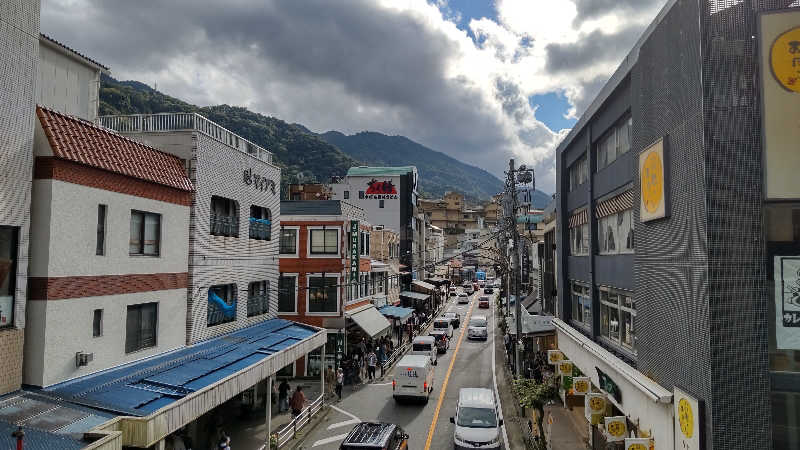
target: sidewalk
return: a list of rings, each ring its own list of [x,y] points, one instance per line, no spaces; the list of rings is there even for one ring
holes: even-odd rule
[[[588,446],[589,438],[588,434],[589,428],[586,419],[576,411],[567,409],[559,403],[545,406],[544,410],[545,424],[545,432],[553,450],[582,450],[591,448]],[[552,419],[552,423],[550,423],[549,417]]]
[[[509,442],[506,442],[505,449],[525,449],[526,445],[523,437],[528,433],[527,420],[521,417],[521,412],[516,400],[511,392],[512,378],[505,361],[502,331],[499,326],[495,326],[494,331],[495,361],[494,361],[497,380],[497,388],[500,399],[504,422]],[[495,314],[495,321],[499,320]]]

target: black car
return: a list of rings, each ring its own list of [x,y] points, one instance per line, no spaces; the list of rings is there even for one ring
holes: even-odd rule
[[[484,293],[487,294],[492,294],[493,292],[493,288],[491,287],[485,287],[484,289]]]
[[[444,317],[450,320],[451,324],[454,329],[458,329],[460,326],[460,314],[457,312],[449,311],[442,314],[442,317]]]
[[[345,438],[340,446],[340,450],[395,450],[406,449],[408,445],[408,436],[403,429],[394,424],[386,423],[364,422],[356,425]]]
[[[429,335],[434,337],[437,349],[437,353],[445,353],[449,347],[450,342],[445,331],[437,330],[433,330],[429,332]]]

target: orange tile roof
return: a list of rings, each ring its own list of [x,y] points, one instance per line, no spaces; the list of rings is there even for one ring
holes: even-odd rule
[[[193,186],[185,171],[183,161],[176,156],[163,152],[82,120],[37,105],[37,115],[48,140],[55,157],[138,179],[186,191],[194,191]]]

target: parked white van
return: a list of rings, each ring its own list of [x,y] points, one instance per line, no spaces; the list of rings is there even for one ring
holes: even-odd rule
[[[483,388],[461,388],[459,394],[456,416],[450,418],[451,423],[455,423],[454,440],[454,446],[458,449],[471,449],[475,448],[486,449],[497,449],[501,448],[500,428],[503,424],[503,420],[498,418],[497,404],[492,390]]]
[[[435,369],[429,358],[423,355],[406,355],[395,365],[395,373],[392,382],[393,396],[396,401],[407,399],[422,399],[427,403],[432,392],[435,379]]]
[[[428,356],[432,365],[437,365],[438,354],[435,339],[433,336],[418,336],[413,339],[410,355],[417,355]]]

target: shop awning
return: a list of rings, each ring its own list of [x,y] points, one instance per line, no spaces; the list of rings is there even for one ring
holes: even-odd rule
[[[431,293],[435,291],[436,287],[432,284],[417,280],[416,281],[412,281],[412,286],[415,287],[422,289]]]
[[[415,310],[411,308],[400,307],[396,306],[385,306],[378,309],[380,313],[387,317],[400,320],[402,322],[408,319]]]
[[[448,282],[449,281],[445,279],[440,277],[436,277],[432,278],[429,278],[425,280],[425,282],[432,284],[438,287]]]
[[[346,313],[346,316],[352,320],[368,335],[373,338],[379,335],[388,329],[391,325],[389,321],[372,305],[369,307],[352,314]]]
[[[399,297],[404,297],[416,300],[428,300],[431,296],[428,294],[419,293],[410,291],[403,291],[399,293]]]

